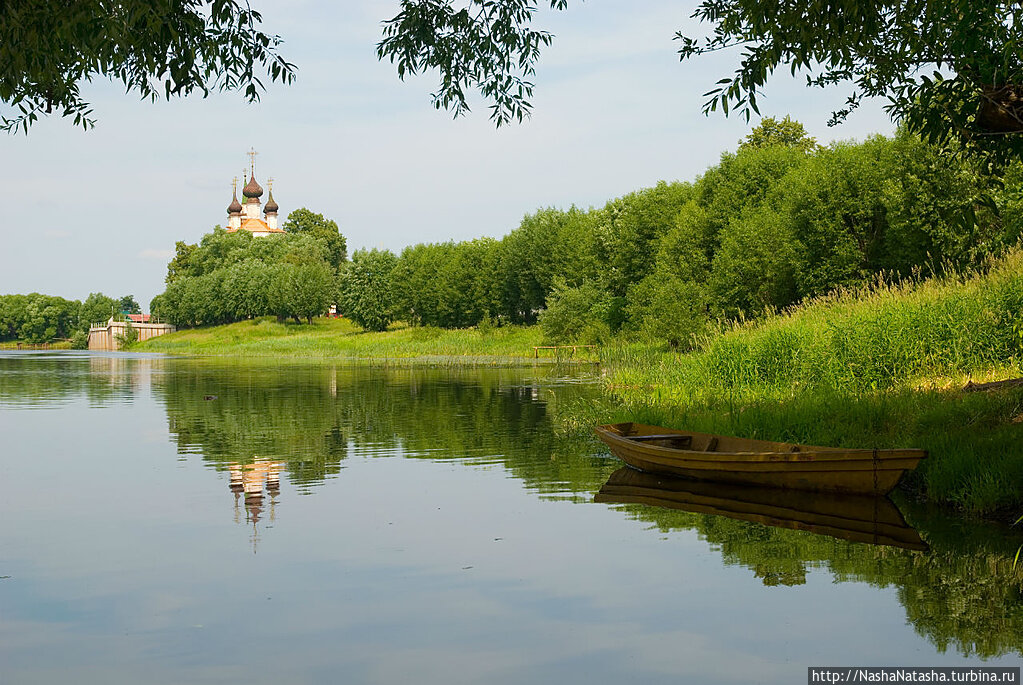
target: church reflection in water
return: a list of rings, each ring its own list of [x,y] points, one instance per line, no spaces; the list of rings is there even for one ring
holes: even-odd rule
[[[242,512],[244,508],[244,523],[252,525],[252,537],[253,553],[257,551],[259,536],[258,524],[264,514],[264,506],[267,510],[265,515],[271,523],[275,521],[277,501],[280,493],[280,474],[285,464],[279,461],[272,461],[264,458],[256,457],[254,463],[244,464],[235,462],[228,465],[229,473],[229,487],[234,496],[234,519],[236,523],[242,523]]]

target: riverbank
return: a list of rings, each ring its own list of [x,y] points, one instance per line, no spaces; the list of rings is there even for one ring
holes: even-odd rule
[[[317,318],[310,324],[279,323],[271,317],[220,326],[183,330],[147,341],[132,348],[139,351],[208,356],[386,360],[453,365],[515,365],[536,362],[534,347],[543,345],[541,332],[535,327],[507,326],[460,329],[396,326],[384,332],[368,332],[346,319]],[[570,355],[570,350],[540,350],[539,361],[563,360],[596,361],[596,353],[580,349]]]
[[[758,322],[739,324],[706,337],[695,352],[686,355],[642,345],[614,345],[602,354],[607,395],[599,405],[580,406],[566,413],[566,429],[584,431],[594,423],[631,420],[699,431],[808,444],[867,448],[912,447],[927,449],[931,455],[902,484],[912,495],[974,514],[1014,520],[1023,508],[1023,389],[1018,384],[975,393],[963,390],[967,384],[1023,377],[1023,254],[1017,251],[982,274],[895,285],[884,284],[820,299]]]
[[[872,287],[839,293],[754,322],[740,323],[705,337],[694,352],[682,354],[639,342],[617,342],[599,351],[605,393],[601,399],[551,405],[556,420],[565,432],[588,434],[594,424],[629,420],[708,432],[800,443],[863,448],[914,447],[928,449],[930,456],[901,486],[912,496],[982,516],[1014,520],[1023,508],[1023,387],[1005,387],[985,392],[964,392],[966,384],[1023,377],[1023,253],[1016,251],[978,275]],[[533,362],[533,347],[543,344],[540,329],[514,326],[478,329],[398,328],[380,333],[366,333],[348,321],[321,319],[310,325],[282,324],[268,318],[223,326],[181,331],[148,341],[134,349],[180,354],[259,358],[368,359],[451,365],[523,364]],[[596,360],[594,353],[580,349],[574,360]]]

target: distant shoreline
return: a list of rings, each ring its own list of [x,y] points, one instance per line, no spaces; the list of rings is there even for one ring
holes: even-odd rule
[[[279,323],[270,316],[257,319],[219,326],[181,330],[132,346],[132,350],[194,356],[303,360],[347,360],[371,363],[395,363],[452,366],[522,366],[557,363],[594,363],[600,358],[595,350],[579,349],[574,352],[543,350],[538,353],[534,348],[545,344],[538,327],[514,326],[461,329],[444,329],[429,327],[397,327],[381,332],[367,332],[345,319],[315,318],[312,324]]]

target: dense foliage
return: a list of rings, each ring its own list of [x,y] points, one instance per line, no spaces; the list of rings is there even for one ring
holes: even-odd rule
[[[705,112],[738,110],[748,118],[758,111],[758,98],[777,69],[805,73],[808,86],[852,85],[846,104],[832,115],[831,124],[840,122],[867,97],[887,98],[890,115],[932,143],[951,143],[983,152],[1005,162],[1023,152],[1023,57],[1019,49],[1023,12],[1019,2],[1008,0],[700,0],[693,14],[699,34],[676,33],[681,61],[726,50],[735,51],[738,65],[733,75],[721,78],[706,96]],[[474,89],[489,103],[497,126],[530,114],[533,89],[532,76],[542,48],[552,44],[552,35],[532,26],[539,9],[565,10],[568,0],[470,0],[466,2],[401,0],[399,12],[385,24],[377,55],[394,63],[401,78],[433,69],[441,76],[438,88],[432,95],[435,107],[452,110],[456,116],[468,110],[466,91]]]
[[[17,340],[35,344],[61,339],[81,339],[87,334],[91,324],[106,322],[111,316],[126,313],[135,313],[131,306],[135,301],[133,296],[127,295],[118,300],[99,293],[91,293],[84,302],[36,293],[0,295],[0,341]]]
[[[757,111],[758,95],[776,69],[807,71],[807,85],[821,87],[851,83],[854,87],[843,108],[833,113],[832,124],[841,121],[866,97],[885,97],[892,116],[933,143],[954,142],[1011,160],[1023,150],[1023,58],[1019,49],[1023,8],[1012,0],[786,0],[702,0],[692,16],[714,27],[709,36],[696,38],[677,33],[682,60],[731,48],[740,53],[734,76],[721,79],[710,93],[704,110],[737,108],[747,115]]]
[[[347,312],[351,319],[366,329],[374,331],[384,331],[393,319],[394,307],[394,282],[393,272],[397,260],[391,251],[373,249],[356,251],[351,261],[339,275],[338,288],[338,305],[341,311]]]
[[[295,69],[276,52],[281,39],[257,30],[262,17],[245,2],[234,0],[85,0],[57,3],[50,0],[10,0],[0,3],[0,101],[9,111],[0,111],[0,130],[27,129],[38,117],[57,113],[87,128],[93,124],[92,110],[79,91],[82,84],[101,76],[121,82],[128,91],[150,99],[224,90],[242,90],[249,100],[256,100],[263,85],[258,70],[264,70],[271,80],[291,83]]]
[[[328,251],[328,263],[335,270],[340,269],[347,259],[347,245],[346,238],[341,234],[337,223],[305,208],[299,208],[290,213],[280,228],[287,232],[311,235],[324,241]]]
[[[218,227],[195,245],[177,243],[177,254],[168,266],[167,290],[153,299],[151,307],[153,313],[178,326],[194,326],[226,323],[269,314],[276,315],[280,321],[290,317],[297,321],[326,313],[332,299],[335,275],[331,266],[331,251],[326,241],[305,232],[292,232],[265,238],[255,238],[247,231],[228,232]]]
[[[1017,242],[1023,227],[1023,171],[1014,165],[1001,181],[987,176],[979,163],[946,158],[934,147],[903,131],[893,138],[877,136],[860,143],[835,143],[823,148],[807,137],[800,123],[768,119],[694,183],[661,183],[588,210],[542,209],[524,218],[520,226],[502,239],[414,245],[395,258],[390,286],[373,285],[377,292],[387,291],[387,317],[425,326],[464,327],[487,321],[502,323],[541,323],[550,341],[598,342],[617,332],[639,335],[684,349],[715,320],[756,317],[838,288],[867,282],[882,274],[891,279],[973,267]],[[378,300],[351,293],[359,284],[342,278],[341,312],[360,320]]]

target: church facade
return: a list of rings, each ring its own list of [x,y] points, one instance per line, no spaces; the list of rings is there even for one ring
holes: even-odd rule
[[[272,179],[268,180],[268,200],[265,206],[261,206],[261,197],[263,193],[263,189],[254,178],[254,164],[249,173],[250,177],[248,182],[241,191],[245,200],[244,206],[237,198],[237,177],[233,182],[232,201],[227,210],[228,214],[228,232],[248,231],[255,237],[262,237],[285,233],[278,225],[278,213],[279,207],[272,196]]]

